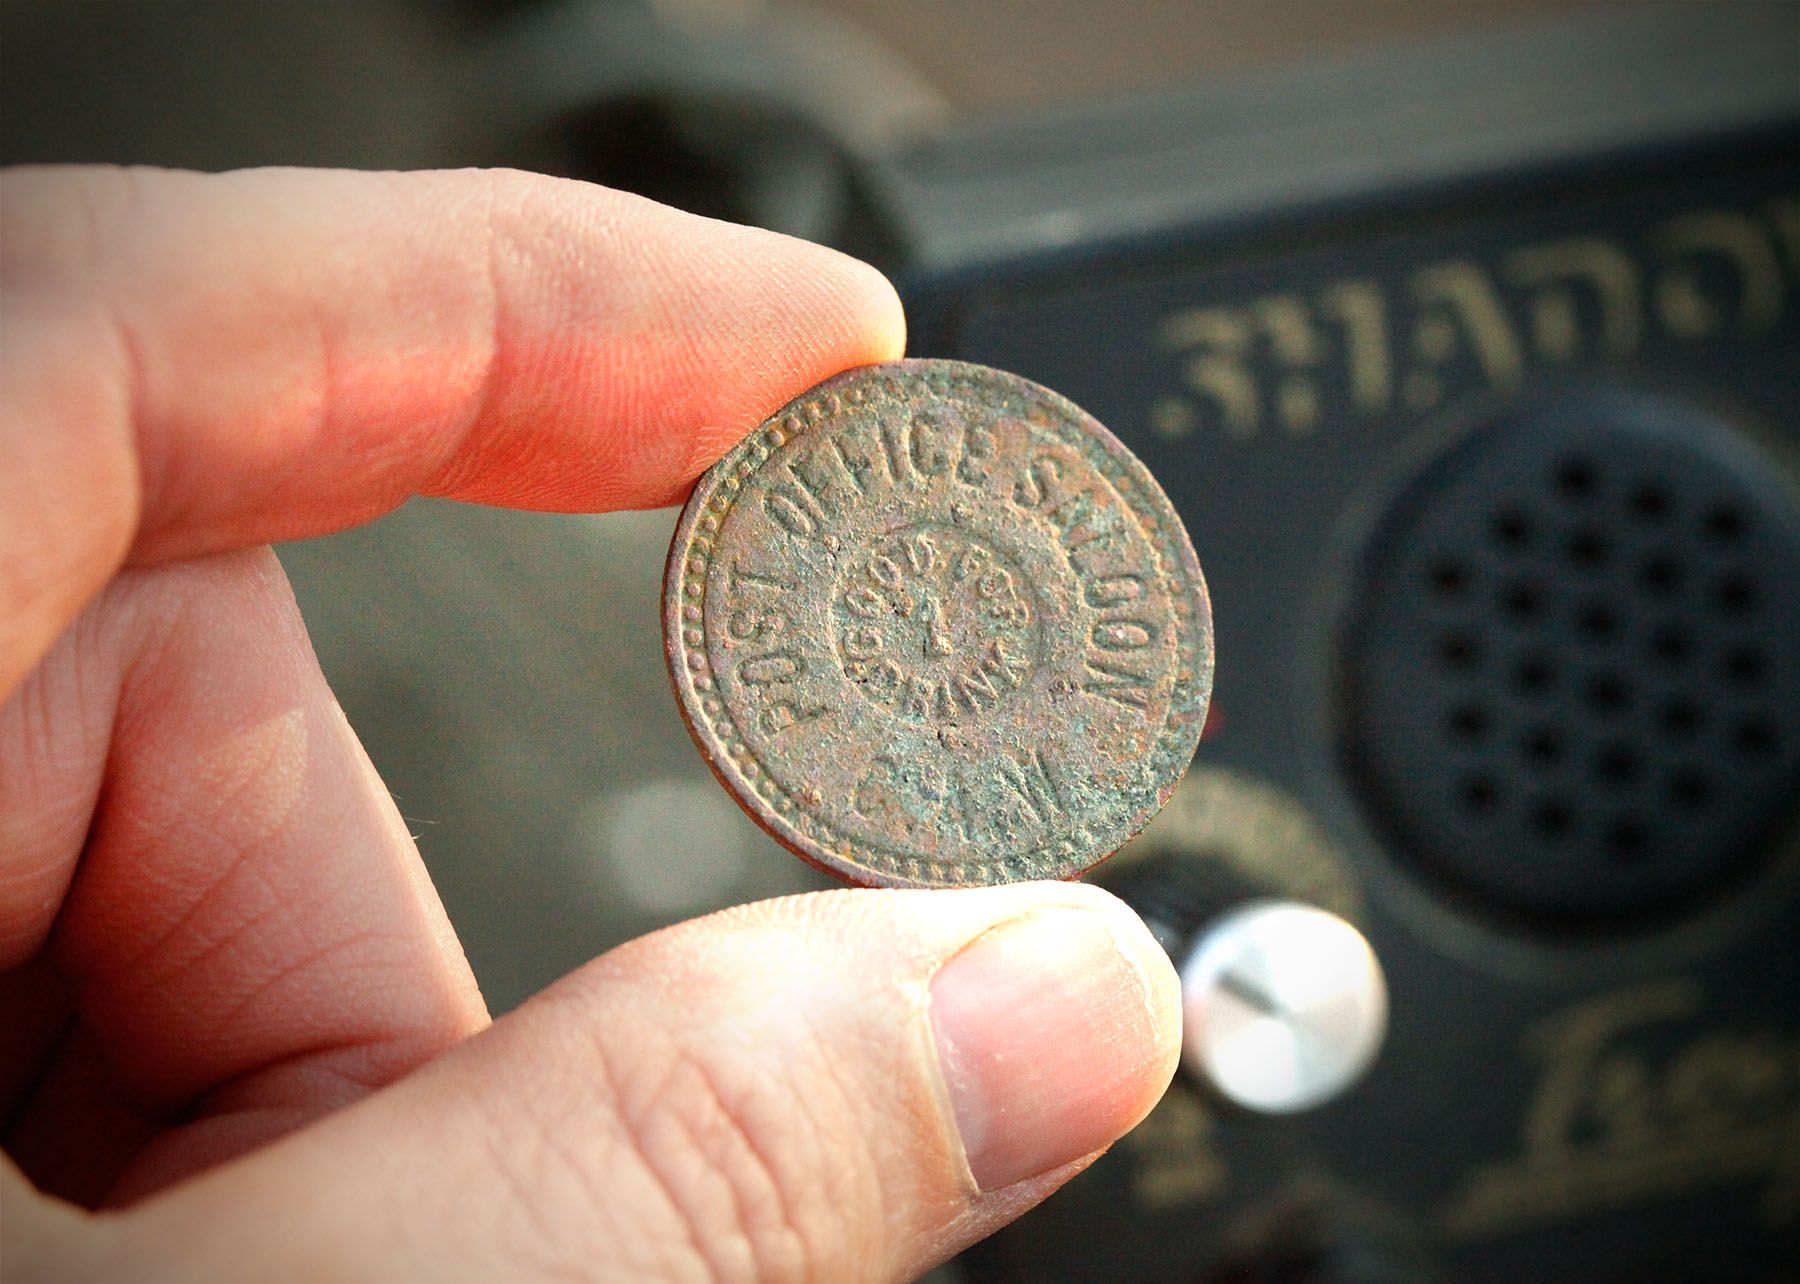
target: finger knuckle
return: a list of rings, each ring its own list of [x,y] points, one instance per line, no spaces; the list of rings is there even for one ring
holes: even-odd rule
[[[715,1053],[678,1046],[634,1088],[623,1084],[621,1121],[633,1153],[682,1222],[711,1279],[720,1283],[748,1280],[799,1280],[821,1278],[826,1264],[840,1256],[818,1176],[821,1142],[799,1097],[773,1076],[745,1064],[724,1065]]]
[[[59,290],[99,274],[118,235],[142,207],[143,171],[111,165],[29,167],[11,173],[0,202],[0,284],[12,291]]]
[[[801,1070],[733,1041],[714,1027],[704,1040],[664,1031],[622,1045],[599,1030],[582,1056],[570,1059],[598,1099],[591,1106],[605,1120],[598,1143],[572,1143],[567,1116],[547,1113],[539,1119],[538,1172],[558,1172],[585,1209],[602,1211],[606,1253],[631,1271],[716,1284],[757,1281],[853,1280],[867,1275],[880,1264],[879,1245],[858,1240],[871,1224],[879,1226],[878,1177],[868,1169],[873,1157],[849,1125],[853,1114],[832,1081],[801,1083]],[[584,1244],[568,1243],[558,1257],[595,1262],[592,1237]]]

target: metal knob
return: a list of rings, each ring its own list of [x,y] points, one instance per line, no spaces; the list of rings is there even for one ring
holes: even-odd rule
[[[1355,1082],[1374,1060],[1386,1031],[1387,999],[1383,970],[1364,936],[1346,920],[1326,911],[1293,901],[1263,900],[1246,903],[1221,916],[1202,931],[1181,969],[1184,1014],[1183,1061],[1188,1068],[1233,1104],[1262,1113],[1283,1114],[1308,1110],[1334,1098]]]

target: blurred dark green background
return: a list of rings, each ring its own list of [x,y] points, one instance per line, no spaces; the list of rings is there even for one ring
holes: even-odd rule
[[[248,2],[10,0],[0,10],[0,160],[137,162],[211,169],[272,163],[382,167],[512,164],[596,178],[696,209],[881,254],[857,200],[856,163],[974,118],[1199,81],[1582,7],[1563,0],[1392,0],[1094,4],[1076,0],[841,0],[811,5],[739,0],[556,3]],[[568,518],[419,501],[366,528],[280,550],[331,682],[410,821],[491,1004],[500,1011],[601,950],[661,924],[733,902],[821,886],[821,880],[742,817],[700,764],[666,689],[658,629],[659,579],[673,512]]]

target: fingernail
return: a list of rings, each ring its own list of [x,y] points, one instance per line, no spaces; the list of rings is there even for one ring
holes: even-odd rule
[[[1088,908],[1049,908],[1004,924],[975,939],[942,967],[931,983],[931,1015],[940,1063],[968,1163],[979,1188],[990,1191],[1060,1167],[1109,1145],[1147,1113],[1171,1078],[1180,1039],[1178,983],[1167,957],[1131,911],[1116,903]]]

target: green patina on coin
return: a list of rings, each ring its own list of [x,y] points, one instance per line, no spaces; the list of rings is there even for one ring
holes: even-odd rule
[[[664,632],[670,671],[684,717],[710,767],[747,812],[783,844],[819,868],[864,885],[955,886],[1077,876],[1123,844],[1161,808],[1191,760],[1208,707],[1213,642],[1207,590],[1191,543],[1170,502],[1142,464],[1098,422],[1057,394],[1019,377],[972,364],[917,359],[851,370],[812,389],[763,424],[701,477],[677,525],[665,577]]]

